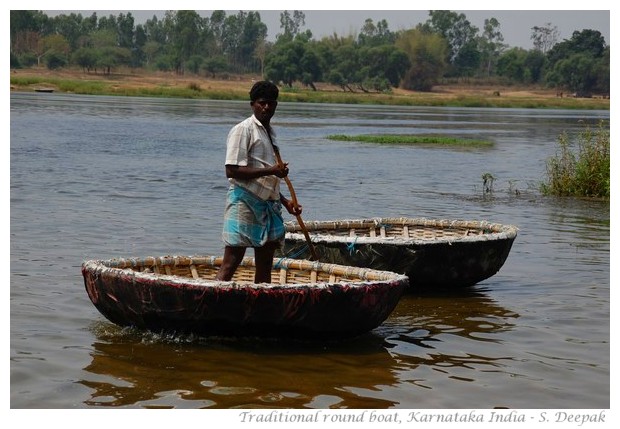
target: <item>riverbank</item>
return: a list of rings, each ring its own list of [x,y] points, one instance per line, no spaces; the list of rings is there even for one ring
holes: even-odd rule
[[[249,87],[260,76],[232,76],[227,79],[218,79],[195,75],[178,75],[174,73],[150,72],[139,70],[129,70],[107,75],[93,72],[87,73],[80,70],[62,70],[52,71],[40,68],[11,70],[11,91],[38,91],[83,94],[88,95],[108,95],[208,99],[246,100]],[[420,92],[395,89],[390,93],[382,93],[344,92],[341,88],[318,82],[316,91],[300,87],[289,88],[281,87],[280,101],[324,103],[470,107],[525,108],[593,109],[609,110],[611,100],[600,98],[577,98],[558,93],[554,90],[529,87],[481,85],[438,85],[430,92]]]

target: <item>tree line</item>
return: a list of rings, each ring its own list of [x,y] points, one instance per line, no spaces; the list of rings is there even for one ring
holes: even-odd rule
[[[54,69],[70,66],[80,67],[86,72],[110,73],[120,67],[126,67],[223,77],[233,74],[255,74],[287,86],[299,83],[316,90],[316,82],[335,84],[345,91],[387,91],[396,87],[429,92],[434,85],[446,80],[461,82],[473,79],[493,79],[505,82],[542,85],[585,96],[595,93],[610,94],[610,48],[599,31],[590,29],[574,32],[570,39],[559,40],[558,28],[550,23],[530,28],[533,48],[529,50],[505,45],[499,21],[494,18],[485,19],[482,30],[471,24],[464,14],[446,10],[430,11],[426,21],[409,30],[390,31],[387,20],[366,19],[358,33],[341,36],[335,34],[316,40],[309,29],[305,29],[305,14],[300,11],[283,11],[280,15],[280,31],[273,42],[267,40],[267,26],[261,21],[260,12],[247,11],[227,15],[225,11],[213,11],[209,17],[201,17],[195,10],[167,11],[163,18],[152,17],[143,24],[136,24],[131,13],[98,17],[96,12],[87,17],[73,13],[50,17],[40,11],[10,10],[11,68],[43,66]]]

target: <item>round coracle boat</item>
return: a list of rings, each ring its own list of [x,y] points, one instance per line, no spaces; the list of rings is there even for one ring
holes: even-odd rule
[[[191,333],[200,335],[271,336],[338,338],[360,335],[377,327],[385,320],[396,306],[408,282],[407,276],[386,271],[286,258],[274,259],[271,283],[254,284],[255,258],[245,257],[233,279],[227,282],[214,280],[223,258],[208,256],[165,256],[155,257],[85,261],[81,266],[87,293],[96,308],[110,321],[121,326],[131,326],[157,332]]]
[[[319,260],[325,262],[383,270],[404,274],[409,277],[409,291],[436,289],[447,289],[471,286],[496,274],[506,261],[518,231],[518,227],[482,221],[436,220],[421,218],[374,218],[357,220],[311,221],[304,224]],[[293,222],[286,222],[285,244],[282,254],[289,257],[310,258],[310,248],[300,226]]]

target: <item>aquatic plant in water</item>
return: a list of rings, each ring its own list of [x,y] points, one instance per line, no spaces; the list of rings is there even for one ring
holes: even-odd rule
[[[433,145],[485,147],[494,145],[491,141],[451,137],[433,136],[409,135],[383,134],[357,135],[349,135],[340,134],[336,135],[328,135],[327,139],[338,141],[353,141],[369,143],[386,144],[428,144]]]
[[[604,126],[604,121],[600,121],[597,128],[593,131],[587,124],[584,130],[578,133],[576,145],[571,144],[570,136],[566,133],[562,133],[558,138],[556,155],[547,160],[546,168],[547,180],[541,184],[540,188],[542,193],[546,195],[586,197],[597,197],[610,198],[610,130]]]

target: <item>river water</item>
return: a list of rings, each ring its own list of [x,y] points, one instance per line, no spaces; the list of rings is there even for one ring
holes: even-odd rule
[[[250,114],[248,102],[106,97],[12,92],[10,108],[10,406],[15,409],[94,408],[292,408],[445,409],[540,408],[559,409],[610,408],[610,202],[540,196],[538,185],[545,177],[545,160],[555,154],[557,137],[563,132],[573,134],[610,116],[608,111],[395,107],[281,103],[273,121],[278,133],[278,140],[306,220],[401,216],[488,221],[517,225],[520,230],[505,265],[495,276],[460,293],[404,297],[386,322],[366,336],[339,342],[181,337],[159,335],[116,327],[99,314],[87,297],[79,267],[84,260],[136,256],[222,254],[220,231],[227,183],[223,167],[225,138],[229,128]],[[438,134],[489,139],[495,146],[482,149],[394,146],[336,142],[325,139],[327,135],[366,133]],[[494,175],[493,193],[483,193],[482,174]]]

